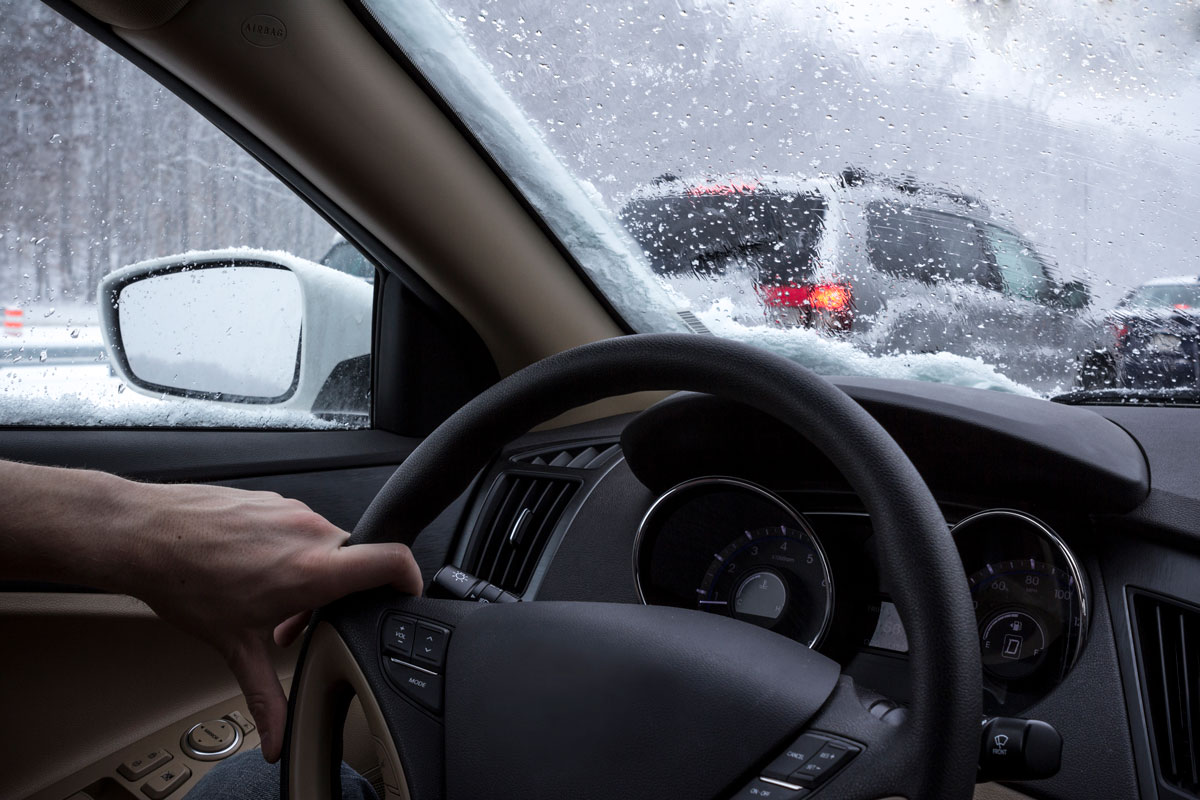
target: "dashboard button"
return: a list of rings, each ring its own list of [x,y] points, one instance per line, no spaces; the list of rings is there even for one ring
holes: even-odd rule
[[[418,660],[439,667],[444,664],[445,654],[449,636],[449,632],[445,629],[432,626],[422,622],[417,628],[417,632],[412,652],[413,657]]]
[[[731,799],[734,800],[797,800],[809,794],[809,790],[801,788],[795,789],[785,787],[759,779],[754,779]]]
[[[129,759],[118,766],[118,772],[125,778],[132,781],[141,778],[152,770],[170,761],[174,757],[171,753],[163,749],[156,749],[138,757]]]
[[[231,721],[235,724],[242,730],[243,734],[249,734],[255,730],[255,725],[243,714],[239,710],[235,710],[227,714],[225,718]]]
[[[411,620],[398,617],[389,617],[384,624],[382,636],[382,645],[385,651],[399,655],[407,656],[412,654],[412,644],[415,634],[415,623]]]
[[[440,713],[442,706],[442,677],[392,657],[386,657],[386,664],[388,673],[395,685],[406,695],[433,711]]]
[[[181,746],[186,756],[203,761],[214,761],[227,757],[237,750],[243,739],[241,729],[226,719],[216,719],[197,724],[188,729],[181,741]]]
[[[191,776],[191,770],[186,766],[180,765],[176,767],[167,766],[156,773],[141,787],[141,791],[152,800],[161,800],[180,788]]]
[[[817,754],[827,741],[810,734],[805,734],[797,739],[787,750],[764,769],[762,774],[767,777],[782,780],[786,780],[810,759]]]

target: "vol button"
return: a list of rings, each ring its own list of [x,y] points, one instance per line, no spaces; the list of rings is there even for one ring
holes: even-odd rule
[[[415,626],[411,620],[391,616],[385,623],[382,636],[382,646],[388,651],[400,655],[407,656],[411,653]]]

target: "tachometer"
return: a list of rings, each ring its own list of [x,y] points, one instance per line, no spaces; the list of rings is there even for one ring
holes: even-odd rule
[[[820,643],[831,625],[834,608],[833,578],[824,549],[808,521],[778,495],[761,486],[736,478],[717,476],[689,480],[668,490],[650,507],[638,531],[634,551],[634,579],[642,602],[694,608],[721,614],[775,631],[812,647]]]
[[[704,610],[728,615],[778,632],[812,647],[818,643],[827,629],[833,608],[833,590],[827,561],[818,541],[808,531],[784,525],[744,531],[719,552],[713,554],[713,559],[697,591],[699,607]]]

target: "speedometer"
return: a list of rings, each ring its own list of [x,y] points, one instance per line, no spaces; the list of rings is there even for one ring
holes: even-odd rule
[[[745,531],[714,556],[698,590],[698,605],[703,610],[725,614],[781,633],[810,646],[817,644],[828,626],[833,604],[833,590],[826,558],[817,540],[806,531],[785,524]]]
[[[1062,680],[1078,658],[1086,637],[1088,595],[1084,576],[1073,554],[1049,527],[1025,513],[1007,510],[990,510],[969,517],[955,526],[954,537],[968,575],[968,583],[974,605],[983,670],[985,713],[1015,713],[1034,703]]]
[[[1073,601],[1076,589],[1074,578],[1065,570],[1032,558],[989,563],[968,578],[980,631],[981,655],[985,671],[998,678],[1009,681],[1026,679],[1036,674],[1069,637],[1073,619]]]

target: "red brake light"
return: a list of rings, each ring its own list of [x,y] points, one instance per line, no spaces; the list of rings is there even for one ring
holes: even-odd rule
[[[851,299],[849,287],[837,284],[815,286],[810,290],[809,301],[813,308],[821,310],[840,311],[849,307]]]
[[[1178,310],[1188,310],[1192,307],[1188,304],[1184,303],[1174,303],[1174,308]]]
[[[839,312],[849,310],[852,302],[850,287],[844,284],[826,284],[781,286],[762,285],[759,290],[765,304],[771,307],[797,307],[810,308],[814,310]]]

